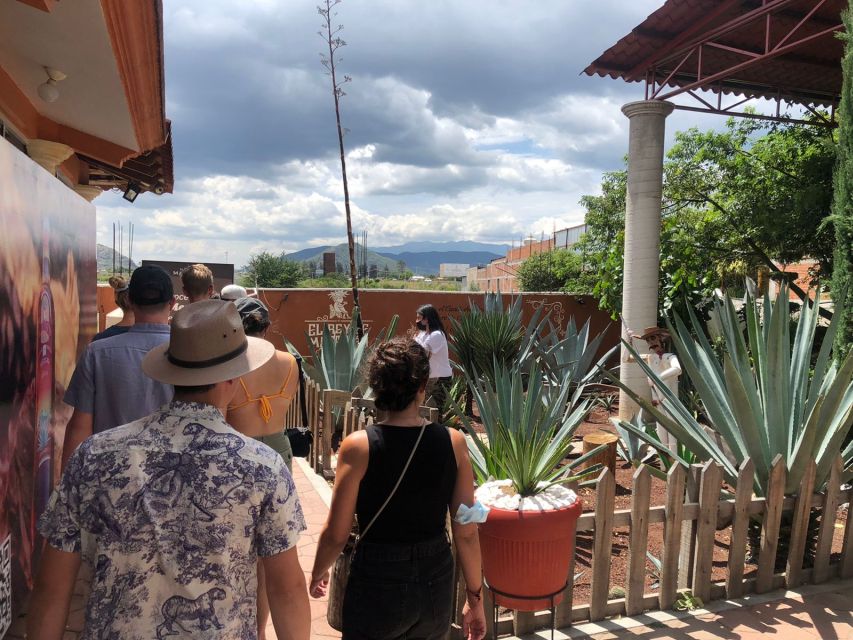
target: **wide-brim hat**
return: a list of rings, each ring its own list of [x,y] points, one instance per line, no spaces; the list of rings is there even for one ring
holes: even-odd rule
[[[650,337],[655,336],[660,336],[664,338],[669,338],[670,334],[667,329],[655,326],[646,328],[640,336],[638,336],[640,340],[645,340]]]
[[[240,377],[258,368],[271,359],[275,352],[275,347],[265,340],[246,336],[239,313],[231,302],[219,300],[206,300],[183,306],[172,318],[169,343],[152,348],[142,361],[142,370],[151,378],[168,384],[180,386],[196,386],[212,384]]]

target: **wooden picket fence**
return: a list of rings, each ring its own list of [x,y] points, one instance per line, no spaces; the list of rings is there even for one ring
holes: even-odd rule
[[[830,553],[840,506],[853,500],[853,489],[842,489],[842,462],[840,456],[834,461],[825,492],[814,493],[815,462],[810,462],[796,496],[785,496],[787,470],[780,456],[773,462],[767,498],[753,496],[753,463],[747,459],[740,468],[735,496],[721,500],[722,471],[713,461],[689,469],[674,465],[667,477],[665,506],[650,506],[651,475],[645,466],[637,470],[633,477],[631,509],[614,510],[616,485],[614,475],[606,468],[599,477],[594,511],[582,514],[576,527],[579,534],[592,534],[591,593],[587,604],[572,604],[575,558],[571,563],[563,600],[556,610],[556,628],[618,616],[633,616],[649,611],[671,609],[681,591],[689,590],[704,602],[808,584],[818,584],[837,577],[853,578],[853,520],[848,513],[840,556],[833,560]],[[625,597],[609,598],[613,528],[630,528]],[[648,594],[645,589],[649,525],[663,522],[664,542],[658,590]],[[533,613],[517,612],[499,619],[497,633],[521,635],[550,625],[550,611]],[[717,528],[731,527],[726,581],[713,583],[711,575]],[[755,575],[744,577],[749,520],[761,519],[761,539]],[[793,514],[786,571],[774,572],[783,511]],[[813,509],[821,516],[813,566],[803,567],[810,515]],[[465,589],[460,575],[456,598],[457,638]],[[492,631],[487,598],[487,618]]]
[[[354,396],[350,392],[334,390],[322,390],[317,382],[306,375],[305,380],[306,407],[308,416],[308,425],[312,432],[313,442],[308,460],[314,472],[328,479],[334,478],[332,439],[334,428],[334,414],[339,410],[343,412],[343,437],[365,427],[381,418],[372,399],[362,398],[357,391]],[[292,403],[285,420],[285,427],[303,426],[298,395],[296,401]],[[420,408],[421,416],[431,421],[438,420],[438,409],[431,405],[431,399],[429,404]]]
[[[742,597],[747,594],[853,577],[853,518],[849,510],[853,500],[853,488],[842,488],[842,457],[835,459],[824,491],[815,493],[815,462],[810,460],[796,495],[784,495],[788,471],[780,455],[773,464],[766,498],[753,495],[753,463],[748,459],[741,465],[734,496],[722,498],[723,483],[721,467],[712,462],[686,468],[674,465],[666,477],[666,504],[653,507],[650,503],[652,477],[646,466],[633,473],[631,509],[615,510],[616,477],[605,467],[598,479],[594,508],[579,517],[576,533],[593,537],[590,565],[585,571],[591,578],[589,603],[573,604],[575,558],[570,564],[568,583],[556,612],[556,628],[618,616],[633,616],[649,611],[671,609],[682,591],[689,590],[704,602]],[[315,472],[327,478],[333,478],[332,456],[333,408],[344,412],[344,437],[378,420],[374,401],[340,391],[322,389],[306,375],[305,393],[309,422],[315,440],[308,459]],[[629,529],[628,565],[624,597],[609,599],[614,529]],[[498,634],[524,634],[550,625],[550,611],[516,612],[498,619]],[[645,592],[649,526],[662,523],[664,540],[657,591]],[[711,582],[716,530],[729,527],[726,581]],[[747,538],[750,520],[761,521],[760,546],[755,574],[745,577]],[[785,512],[793,514],[786,570],[776,573],[775,567],[782,517]],[[803,567],[811,511],[820,516],[813,566]],[[845,503],[849,506],[840,555],[830,557],[839,510]],[[460,573],[455,598],[457,638],[466,588]],[[287,415],[286,426],[302,426],[299,404],[295,401]],[[437,408],[423,406],[420,415],[432,421],[437,420]],[[492,617],[487,615],[491,634]],[[491,602],[485,594],[487,608]]]

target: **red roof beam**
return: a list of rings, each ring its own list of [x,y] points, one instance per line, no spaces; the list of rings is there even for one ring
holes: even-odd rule
[[[820,0],[815,5],[800,21],[795,27],[786,34],[774,48],[774,50],[784,45],[785,42],[805,23],[811,18],[818,9],[826,3],[826,0]]]
[[[674,50],[665,57],[656,56],[651,62],[659,65],[679,56],[701,43],[707,43],[738,29],[762,17],[770,14],[786,6],[802,0],[772,0],[766,4],[733,19],[713,29],[694,38],[683,46]],[[634,70],[628,74],[633,75]]]
[[[724,79],[742,70],[757,64],[783,55],[807,43],[844,29],[842,22],[833,26],[784,46],[774,48],[768,53],[737,64],[662,95],[660,95],[661,87],[654,93],[653,98],[659,100],[665,100],[690,90],[703,87],[716,81]]]
[[[715,9],[707,14],[700,20],[696,22],[678,36],[646,58],[636,65],[626,74],[629,79],[637,79],[659,60],[661,55],[674,50],[703,30],[706,26],[731,9],[734,5],[739,5],[741,0],[729,0],[721,4]]]

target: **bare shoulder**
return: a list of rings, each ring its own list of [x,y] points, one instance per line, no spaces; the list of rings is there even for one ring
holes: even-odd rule
[[[342,442],[338,453],[339,461],[344,462],[353,466],[366,466],[369,456],[369,445],[367,431],[361,430],[353,433],[346,437]]]
[[[448,428],[452,445],[457,459],[457,461],[463,458],[467,455],[468,447],[466,437],[462,431],[452,428]]]

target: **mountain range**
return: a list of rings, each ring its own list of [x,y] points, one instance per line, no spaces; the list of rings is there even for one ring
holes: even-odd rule
[[[113,249],[107,245],[97,244],[97,272],[113,272]],[[128,264],[128,258],[115,250],[115,268],[117,273],[119,270],[119,264],[123,265],[122,271],[126,273]],[[131,261],[131,271],[137,267],[137,263]]]
[[[506,254],[510,246],[466,241],[439,242],[427,241],[417,241],[394,246],[367,248],[366,255],[362,258],[362,246],[356,243],[357,259],[371,265],[375,264],[380,272],[387,269],[392,272],[399,272],[399,262],[403,261],[408,269],[417,274],[438,274],[440,263],[455,263],[468,264],[473,266],[487,263]],[[284,255],[286,259],[299,262],[314,262],[318,269],[322,267],[323,253],[327,251],[335,251],[337,261],[345,265],[349,264],[348,246],[345,242],[336,246],[314,247]]]

